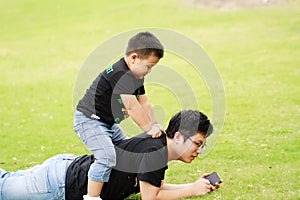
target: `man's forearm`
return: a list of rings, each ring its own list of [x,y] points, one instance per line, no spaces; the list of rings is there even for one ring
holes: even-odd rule
[[[191,184],[177,184],[179,185],[171,184],[164,184],[160,187],[156,187],[147,182],[140,181],[140,185],[141,195],[143,200],[173,200],[177,199],[191,197],[196,195],[194,194],[193,193],[193,185]]]
[[[145,200],[171,200],[183,198],[187,198],[207,194],[212,190],[214,190],[217,188],[212,188],[210,184],[209,186],[209,181],[203,178],[201,178],[196,181],[192,183],[186,184],[165,184],[167,183],[162,184],[159,188],[154,186],[147,182],[140,181],[140,186],[142,199]]]
[[[146,197],[142,195],[142,199],[145,200],[154,200],[152,199],[159,200],[175,200],[183,198],[187,198],[195,196],[195,195],[192,194],[192,190],[190,189],[191,185],[187,184],[185,185],[169,185],[166,187],[160,188],[160,189],[156,195],[155,197],[151,198],[149,197],[150,195]]]
[[[165,183],[161,186],[161,190],[177,190],[187,187],[192,185],[190,184],[173,184]]]

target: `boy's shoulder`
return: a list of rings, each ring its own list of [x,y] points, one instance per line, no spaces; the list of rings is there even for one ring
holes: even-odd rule
[[[129,71],[130,71],[130,70],[125,62],[124,58],[121,58],[120,60],[113,64],[109,66],[105,69],[103,73],[107,75],[112,75],[118,73],[125,73]]]

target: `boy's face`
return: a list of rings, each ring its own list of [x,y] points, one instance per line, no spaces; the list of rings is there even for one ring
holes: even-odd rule
[[[148,73],[150,73],[154,65],[155,65],[159,62],[159,58],[156,56],[155,56],[152,54],[146,58],[141,58],[138,54],[134,53],[130,55],[129,59],[128,66],[132,72],[136,77],[136,78],[141,79],[145,77]]]
[[[198,133],[191,137],[186,139],[181,145],[180,151],[182,152],[180,155],[179,160],[180,160],[187,163],[191,163],[202,151],[201,147],[199,145],[205,144],[206,140],[204,134],[200,133]]]

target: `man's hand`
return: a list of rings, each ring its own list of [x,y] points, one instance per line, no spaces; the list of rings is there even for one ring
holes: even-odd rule
[[[207,194],[212,191],[212,187],[213,187],[207,179],[201,178],[200,178],[191,185],[192,189],[191,187],[191,192],[192,196],[197,196]]]
[[[214,187],[212,184],[212,190],[215,190],[219,188],[220,187],[220,183],[221,183],[224,181],[221,179],[221,182],[219,183],[215,183]],[[205,173],[200,177],[206,179],[206,177],[210,175],[210,173]]]

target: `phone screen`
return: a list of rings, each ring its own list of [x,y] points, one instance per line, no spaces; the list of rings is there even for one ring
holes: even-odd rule
[[[220,178],[216,172],[214,172],[212,173],[206,177],[205,178],[209,180],[211,185],[215,186],[217,182],[218,183],[222,183],[221,182]]]

